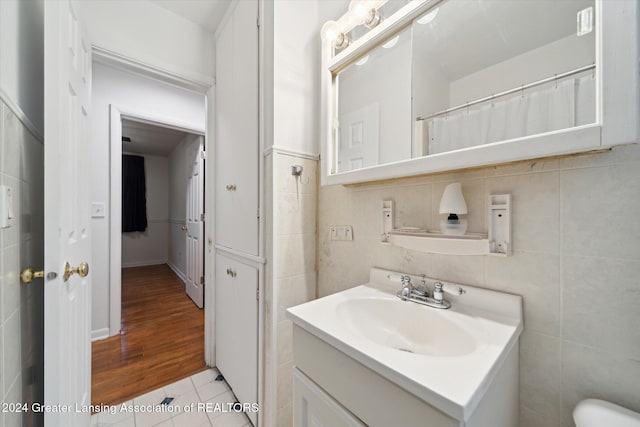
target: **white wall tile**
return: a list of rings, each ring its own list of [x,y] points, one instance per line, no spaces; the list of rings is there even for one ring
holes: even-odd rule
[[[315,269],[315,235],[311,234],[305,234],[303,235],[287,235],[275,236],[276,244],[278,253],[275,257],[276,268],[275,273],[278,278],[300,275]]]
[[[318,182],[317,175],[318,166],[317,161],[283,154],[278,154],[276,158],[275,168],[273,172],[277,183],[276,191],[280,192],[302,194],[316,194]],[[291,168],[294,164],[303,166],[303,171],[301,177],[296,177],[291,174]]]
[[[311,234],[315,232],[316,222],[316,194],[312,193],[304,193],[300,194],[294,193],[278,193],[276,201],[276,211],[274,216],[277,222],[275,225],[275,232],[277,235],[298,234]]]
[[[563,274],[564,278],[563,297],[564,304],[563,315],[563,338],[572,341],[600,349],[610,353],[640,361],[640,328],[636,327],[640,322],[640,261],[603,258],[566,256],[563,260]]]
[[[431,259],[433,263],[430,277],[468,285],[485,287],[485,282],[486,256],[458,256],[434,254]]]
[[[541,173],[498,177],[487,179],[487,194],[512,194],[512,244],[514,249],[523,250],[559,253],[560,246],[560,199],[559,176],[558,172]]]
[[[561,343],[559,338],[533,332],[525,329],[520,339],[520,389],[521,411],[524,406],[555,420],[559,420],[561,412]]]
[[[2,297],[4,320],[6,320],[20,308],[20,281],[19,277],[20,265],[20,245],[15,245],[1,250],[3,261],[3,270],[2,274],[3,280]]]
[[[15,311],[12,316],[5,320],[3,327],[3,341],[4,345],[3,352],[3,363],[2,367],[3,373],[3,391],[4,395],[8,394],[13,383],[16,382],[21,370],[21,336],[20,311]]]
[[[3,164],[3,172],[7,175],[16,178],[20,178],[21,174],[21,166],[23,162],[22,155],[22,149],[25,132],[24,127],[18,119],[9,108],[5,107],[3,111],[3,136],[3,149],[4,151],[2,160]]]
[[[640,361],[622,358],[610,353],[605,353],[595,349],[566,341],[563,341],[562,353],[563,411],[562,423],[566,426],[573,426],[572,417],[572,412],[578,402],[587,398],[595,398],[607,400],[640,413],[640,380]]]
[[[22,395],[21,378],[18,376],[10,387],[11,387],[6,393],[5,398],[1,401],[6,402],[14,402],[18,403],[22,402]],[[3,427],[22,427],[22,418],[20,412],[7,412],[2,414],[3,418]]]
[[[486,287],[523,296],[525,329],[544,333],[549,335],[560,336],[560,298],[561,294],[560,271],[560,256],[556,254],[514,251],[512,257],[487,257],[487,278]]]
[[[560,427],[561,425],[558,419],[551,418],[548,414],[544,413],[540,413],[532,410],[526,407],[521,406],[519,416],[519,427]]]
[[[278,302],[277,321],[286,320],[286,309],[314,299],[316,295],[316,273],[312,271],[305,274],[301,275],[278,279],[276,281],[276,286],[278,289]]]
[[[591,168],[600,166],[630,163],[640,163],[640,148],[638,144],[627,145],[614,147],[610,150],[599,153],[589,153],[578,155],[565,157],[561,159],[561,165],[563,169],[586,168]]]
[[[564,253],[570,255],[597,256],[603,257],[640,259],[639,243],[640,239],[640,182],[638,178],[640,166],[635,163],[585,169],[564,170],[562,177],[563,194],[562,219]]]

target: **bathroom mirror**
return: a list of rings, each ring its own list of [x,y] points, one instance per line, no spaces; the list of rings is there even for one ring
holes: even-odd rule
[[[322,90],[321,137],[323,145],[322,184],[350,184],[577,153],[637,142],[640,137],[640,3],[597,0],[410,0],[389,15],[385,8],[387,0],[354,0],[344,15],[323,25],[321,86]]]
[[[552,1],[502,0],[444,1],[412,21],[412,72],[413,116],[415,124],[415,156],[431,155],[594,123],[596,117],[595,86],[595,0]]]
[[[336,75],[336,88],[338,95],[336,146],[336,168],[339,173],[411,158],[411,131],[412,127],[411,112],[411,29],[407,28],[375,48]]]

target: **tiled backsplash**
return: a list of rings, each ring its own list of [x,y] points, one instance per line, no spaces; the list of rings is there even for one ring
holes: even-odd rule
[[[520,348],[520,407],[521,427],[567,427],[573,425],[571,413],[577,401],[589,397],[604,398],[640,412],[640,328],[640,206],[640,145],[630,145],[607,152],[528,162],[351,187],[333,186],[319,189],[318,294],[323,296],[367,282],[370,268],[375,266],[519,294],[524,297],[525,325]],[[487,232],[487,195],[511,193],[513,206],[513,256],[508,258],[477,256],[452,256],[421,253],[380,243],[382,200],[391,199],[395,202],[396,226],[416,226],[439,229],[438,206],[444,187],[451,182],[461,182],[469,211],[469,232]],[[354,241],[329,241],[329,227],[336,224],[353,226]]]
[[[13,194],[13,209],[14,217],[11,227],[0,230],[0,391],[2,402],[23,402],[42,401],[42,367],[43,293],[42,282],[38,280],[29,286],[21,286],[19,276],[22,266],[42,267],[44,263],[43,252],[44,221],[43,216],[43,158],[44,152],[42,143],[30,133],[8,106],[0,101],[0,183],[11,187]],[[21,426],[23,421],[20,412],[6,412],[1,414],[0,425],[7,427]],[[42,417],[30,412],[25,414],[25,425],[33,425],[32,417]]]

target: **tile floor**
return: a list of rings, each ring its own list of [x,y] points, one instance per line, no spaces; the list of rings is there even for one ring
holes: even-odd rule
[[[232,411],[229,406],[236,401],[235,397],[225,381],[214,381],[219,373],[216,369],[209,369],[192,376],[145,394],[122,404],[116,405],[96,414],[91,417],[91,427],[150,427],[154,426],[163,427],[252,427],[251,423],[244,413]],[[151,405],[155,407],[166,397],[174,397],[167,410],[147,412],[133,412]],[[122,411],[123,405],[130,409]],[[185,407],[191,409],[187,413]]]

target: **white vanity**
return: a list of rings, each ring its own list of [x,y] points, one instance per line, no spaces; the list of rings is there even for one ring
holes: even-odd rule
[[[516,427],[518,422],[518,339],[523,327],[521,297],[463,285],[445,283],[445,287],[456,286],[467,291],[462,295],[446,295],[451,304],[451,309],[438,309],[400,300],[397,296],[399,284],[389,278],[399,273],[375,268],[371,270],[369,283],[289,309],[287,314],[294,324],[294,426],[436,426]],[[433,289],[434,279],[425,279],[427,287]],[[422,278],[411,276],[414,283],[421,282]]]

